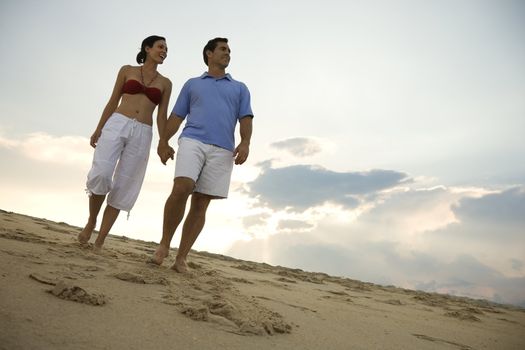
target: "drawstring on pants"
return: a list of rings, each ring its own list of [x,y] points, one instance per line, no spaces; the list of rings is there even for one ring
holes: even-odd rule
[[[136,127],[138,122],[137,119],[133,118],[135,119],[132,119],[132,124],[131,128],[130,137],[134,136],[133,135],[133,133]]]

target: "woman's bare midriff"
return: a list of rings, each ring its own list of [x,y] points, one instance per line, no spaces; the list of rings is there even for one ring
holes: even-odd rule
[[[122,99],[120,104],[115,111],[115,112],[136,120],[142,123],[152,126],[153,122],[153,112],[156,107],[156,105],[151,102],[148,97],[143,94],[137,94],[133,95],[127,94],[123,94]]]

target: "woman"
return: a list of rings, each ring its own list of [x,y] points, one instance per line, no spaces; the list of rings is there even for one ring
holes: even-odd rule
[[[98,236],[95,242],[95,250],[101,249],[105,239],[121,210],[130,212],[138,196],[143,181],[149,155],[152,136],[153,113],[158,104],[157,123],[159,135],[163,132],[167,118],[167,111],[172,85],[169,79],[159,74],[156,67],[163,62],[167,55],[167,46],[164,38],[159,36],[150,36],[143,41],[136,59],[139,66],[124,65],[119,71],[112,94],[103,112],[97,127],[90,139],[90,143],[95,149],[92,167],[88,174],[87,183],[87,191],[89,195],[89,220],[78,236],[78,241],[87,244],[96,225],[97,217],[107,194],[108,196]]]

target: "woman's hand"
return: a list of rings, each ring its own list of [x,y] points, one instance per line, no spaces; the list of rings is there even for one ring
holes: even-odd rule
[[[97,129],[92,135],[90,139],[90,145],[94,148],[95,148],[99,138],[100,138],[101,134],[101,130],[99,130]]]

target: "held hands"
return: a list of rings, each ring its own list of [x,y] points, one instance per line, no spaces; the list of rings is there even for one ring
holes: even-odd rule
[[[235,158],[235,164],[239,165],[244,163],[247,159],[249,154],[249,144],[244,142],[241,142],[235,149],[233,155]]]
[[[157,152],[160,158],[161,161],[165,166],[168,159],[174,159],[175,150],[166,142],[159,140],[158,149],[157,147]]]
[[[101,135],[101,130],[96,129],[90,138],[90,145],[94,148],[95,148],[99,138]]]

